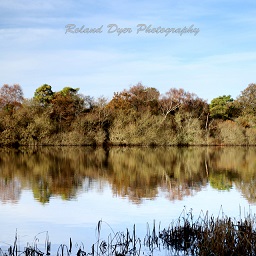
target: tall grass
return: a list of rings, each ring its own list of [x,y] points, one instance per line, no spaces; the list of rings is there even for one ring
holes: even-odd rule
[[[201,255],[199,256],[214,255],[228,256],[237,255],[256,255],[256,216],[249,215],[242,219],[237,220],[223,215],[216,218],[202,213],[195,221],[192,212],[188,212],[184,211],[177,220],[172,222],[169,226],[162,229],[159,223],[157,227],[154,221],[152,228],[147,223],[146,234],[144,239],[137,237],[135,224],[131,230],[127,229],[123,232],[114,232],[108,224],[99,220],[96,230],[96,242],[92,244],[90,250],[86,251],[83,244],[73,246],[71,238],[68,246],[63,244],[59,246],[57,252],[50,254],[51,246],[47,232],[45,244],[45,251],[40,250],[38,246],[38,240],[35,236],[34,242],[30,246],[29,244],[22,250],[18,249],[17,238],[17,233],[15,236],[14,244],[4,251],[0,247],[0,256],[38,256],[49,255],[66,256],[75,255],[80,256],[93,255],[91,256],[130,255],[136,256],[143,255]],[[107,238],[102,238],[102,225],[107,224],[111,231]]]

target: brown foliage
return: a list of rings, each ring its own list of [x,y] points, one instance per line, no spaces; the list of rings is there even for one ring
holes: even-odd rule
[[[237,99],[238,102],[241,110],[243,114],[251,114],[255,115],[256,111],[256,84],[252,83],[250,84],[249,84],[247,88],[242,91],[240,96]]]
[[[193,117],[201,117],[202,115],[206,115],[208,111],[208,105],[205,100],[201,99],[197,95],[193,93],[187,92],[183,89],[181,89],[171,88],[170,90],[163,95],[162,96],[160,100],[160,108],[162,113],[166,118],[169,114],[173,113],[173,114],[178,111],[189,112],[193,113]]]
[[[15,109],[21,106],[23,99],[23,92],[19,84],[10,85],[6,84],[4,84],[0,89],[0,106],[1,108],[11,112]]]
[[[227,121],[221,122],[218,125],[218,127],[220,131],[220,135],[221,143],[223,143],[225,145],[247,145],[245,133],[245,129],[241,126],[235,122],[228,120]]]
[[[51,118],[59,123],[60,127],[60,129],[65,129],[69,130],[71,124],[75,119],[77,115],[83,111],[83,101],[77,95],[69,94],[64,94],[60,92],[59,93],[55,93],[53,100],[51,101],[52,107]]]
[[[108,105],[108,108],[115,110],[119,109],[128,111],[132,109],[140,113],[144,112],[145,111],[149,111],[155,115],[158,111],[158,101],[160,93],[159,93],[157,89],[143,86],[140,82],[136,85],[131,87],[128,91],[126,90],[125,90],[120,93],[114,93],[114,97],[113,98]]]

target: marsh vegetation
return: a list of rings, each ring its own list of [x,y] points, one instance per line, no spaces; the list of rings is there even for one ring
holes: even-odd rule
[[[184,209],[179,218],[171,223],[168,227],[163,228],[159,225],[153,224],[151,228],[148,223],[146,232],[144,237],[138,237],[136,231],[136,226],[134,225],[132,230],[126,229],[125,231],[115,232],[109,226],[111,233],[106,237],[101,237],[101,229],[103,225],[109,225],[100,220],[98,223],[95,232],[97,237],[96,242],[90,245],[90,250],[86,251],[83,242],[73,245],[71,237],[68,244],[61,244],[55,252],[51,252],[51,244],[47,231],[46,234],[44,246],[39,246],[39,240],[36,236],[32,244],[27,244],[24,249],[21,249],[17,241],[17,235],[16,233],[14,244],[9,246],[5,251],[0,248],[0,256],[39,256],[48,255],[67,256],[71,255],[84,256],[88,255],[97,256],[105,256],[120,255],[118,256],[132,255],[136,256],[143,255],[198,255],[203,256],[212,255],[233,256],[256,255],[256,228],[255,224],[256,216],[248,215],[246,218],[237,220],[224,215],[224,213],[218,217],[208,216],[208,213],[202,214],[195,220],[192,212],[188,212]]]

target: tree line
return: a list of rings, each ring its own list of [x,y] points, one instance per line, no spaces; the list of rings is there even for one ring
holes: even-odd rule
[[[182,89],[172,88],[163,95],[155,88],[139,83],[114,94],[111,100],[101,97],[97,99],[79,93],[79,88],[65,87],[60,91],[54,92],[51,86],[46,83],[35,90],[33,98],[29,99],[24,98],[23,91],[19,84],[10,85],[4,84],[0,89],[0,145],[5,146],[34,145],[143,145],[151,146],[162,145],[256,145],[256,84],[249,84],[235,100],[229,95],[225,95],[215,98],[209,103],[195,94]]]

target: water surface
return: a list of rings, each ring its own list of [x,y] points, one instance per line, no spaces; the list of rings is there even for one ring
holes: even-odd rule
[[[28,243],[33,243],[35,235],[43,244],[47,233],[53,245],[68,244],[70,236],[78,245],[82,243],[89,248],[96,239],[95,229],[99,220],[103,220],[102,233],[103,237],[113,231],[123,231],[136,225],[137,235],[144,237],[146,233],[147,223],[152,224],[154,220],[164,228],[183,213],[192,211],[195,217],[207,212],[216,216],[223,214],[237,218],[248,213],[256,214],[256,186],[255,182],[256,168],[256,147],[201,147],[179,148],[174,147],[162,148],[115,147],[107,149],[84,147],[45,147],[37,149],[28,148],[14,149],[1,149],[0,153],[0,222],[1,226],[0,243],[1,248],[13,243],[16,231],[18,235],[18,242],[21,247]]]

